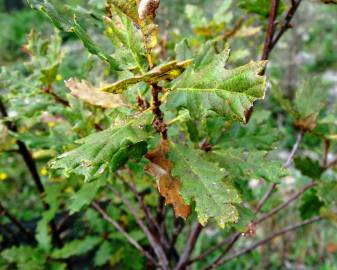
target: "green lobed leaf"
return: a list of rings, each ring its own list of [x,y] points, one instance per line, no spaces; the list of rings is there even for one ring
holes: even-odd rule
[[[267,0],[239,0],[239,7],[246,10],[246,11],[250,13],[254,13],[259,15],[263,17],[268,17],[269,13],[270,13],[271,1]],[[285,6],[282,1],[279,1],[278,10],[277,8],[277,13],[280,14],[284,11],[285,7]]]
[[[170,94],[168,101],[168,107],[186,107],[192,115],[200,116],[201,108],[214,111],[220,115],[225,115],[241,122],[245,122],[245,113],[252,105],[254,101],[264,98],[266,87],[266,77],[258,74],[265,68],[266,61],[254,62],[231,70],[224,68],[229,56],[229,50],[225,50],[219,54],[215,54],[213,51],[212,43],[208,42],[204,47],[194,61],[194,62],[182,75],[172,82]]]
[[[295,167],[299,170],[300,170],[302,174],[307,176],[315,180],[319,179],[324,170],[320,165],[318,160],[312,160],[311,158],[307,157],[297,157],[294,159]]]
[[[99,189],[103,184],[104,182],[100,179],[97,180],[89,183],[85,183],[81,188],[81,189],[71,196],[70,203],[68,206],[69,211],[70,209],[70,215],[79,211],[85,206],[89,205],[95,198],[97,194]]]
[[[51,186],[47,186],[45,190],[44,201],[49,205],[49,209],[43,212],[42,217],[37,224],[36,230],[36,234],[35,236],[40,248],[47,250],[51,248],[51,238],[49,224],[54,218],[56,214],[59,209],[60,203],[59,197],[62,189],[63,189],[63,185],[55,185]]]
[[[111,18],[105,17],[104,20],[106,28],[106,34],[111,40],[115,47],[115,52],[113,56],[117,61],[118,59],[119,64],[124,66],[128,69],[131,69],[137,67],[140,72],[144,74],[148,67],[146,57],[146,53],[144,44],[142,36],[139,30],[136,28],[131,19],[118,10],[116,9]]]
[[[14,264],[18,267],[14,269],[25,270],[44,270],[45,268],[46,259],[45,255],[40,249],[31,247],[29,246],[19,246],[17,247],[13,246],[12,248],[6,249],[1,252],[1,257],[5,259],[7,261],[12,264]]]
[[[74,256],[82,255],[91,250],[95,247],[102,241],[102,237],[91,236],[87,236],[86,238],[79,240],[74,240],[65,244],[61,249],[57,249],[52,252],[51,257],[55,259],[66,259],[71,257]]]
[[[245,180],[249,180],[255,178],[259,179],[262,178],[270,182],[279,183],[282,178],[287,175],[286,170],[282,167],[282,163],[280,161],[270,160],[266,151],[246,151],[240,148],[236,149],[230,148],[222,150],[216,150],[211,152],[211,157],[213,161],[219,162],[219,166],[225,169],[230,174],[229,177],[233,179]]]
[[[56,169],[63,169],[65,174],[74,173],[84,175],[86,181],[101,176],[106,170],[113,172],[125,164],[129,158],[139,158],[147,152],[147,139],[149,138],[149,134],[142,130],[139,126],[149,122],[149,114],[143,114],[123,126],[113,128],[109,128],[103,131],[95,133],[78,141],[81,145],[70,152],[66,152],[50,163],[51,168]]]
[[[199,221],[204,226],[210,218],[214,218],[220,227],[224,228],[226,224],[238,222],[239,214],[235,205],[240,203],[241,199],[238,193],[232,184],[231,181],[226,178],[226,171],[215,164],[204,159],[201,151],[191,149],[181,145],[172,145],[169,157],[174,165],[172,173],[173,176],[178,177],[181,183],[181,188],[180,192],[187,204],[191,204],[194,200],[196,205],[195,209],[197,213]]]
[[[305,81],[302,84],[296,92],[294,101],[294,105],[296,109],[302,118],[305,118],[309,116],[314,113],[318,114],[327,102],[327,92],[324,88],[319,78],[313,78]]]
[[[95,266],[101,266],[108,262],[110,259],[113,253],[113,246],[108,241],[104,241],[100,246],[97,251],[94,258],[94,262]]]
[[[306,220],[314,216],[319,215],[321,207],[323,207],[324,203],[319,200],[316,190],[312,189],[305,192],[301,199],[301,202],[299,208],[300,213],[302,220]]]

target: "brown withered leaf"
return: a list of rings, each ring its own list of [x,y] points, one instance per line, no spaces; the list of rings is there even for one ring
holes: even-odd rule
[[[169,151],[169,142],[166,140],[161,140],[160,144],[154,150],[147,153],[146,157],[152,162],[145,167],[145,171],[157,178],[157,183],[158,189],[160,193],[165,199],[166,204],[172,204],[174,209],[175,215],[181,217],[185,219],[190,215],[191,211],[191,207],[185,203],[180,193],[180,183],[178,179],[173,177],[171,173],[173,165],[169,159],[168,161],[167,155]]]
[[[295,122],[295,126],[304,132],[307,132],[312,130],[316,127],[317,113],[313,113],[308,116],[304,118],[296,120]]]
[[[79,81],[72,78],[66,81],[65,80],[65,84],[70,90],[72,95],[92,105],[110,109],[119,107],[126,106],[126,104],[123,100],[122,95],[103,92],[94,88],[89,82],[84,80]]]

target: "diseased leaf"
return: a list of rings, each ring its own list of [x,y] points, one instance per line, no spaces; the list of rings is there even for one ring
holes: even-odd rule
[[[313,113],[308,116],[304,118],[297,119],[294,123],[295,126],[304,132],[310,131],[314,129],[315,128],[317,123],[316,122],[318,114],[319,113]]]
[[[149,134],[143,131],[139,126],[146,123],[150,120],[146,113],[137,117],[128,123],[121,127],[109,128],[103,131],[95,133],[78,141],[81,145],[73,150],[65,153],[49,164],[54,169],[63,169],[65,174],[74,173],[84,175],[86,181],[101,176],[106,170],[113,172],[125,164],[129,158],[139,158],[147,152],[147,144],[146,140],[149,138]]]
[[[148,63],[147,63],[145,47],[142,35],[140,30],[136,28],[134,24],[131,19],[121,12],[115,8],[115,12],[113,13],[111,18],[107,17],[104,18],[106,29],[106,34],[111,40],[115,47],[115,52],[113,56],[119,63],[123,68],[128,69],[133,69],[137,68],[140,73],[144,74],[147,69],[148,71]]]
[[[125,79],[117,82],[111,85],[106,86],[101,88],[100,91],[110,92],[116,94],[122,93],[126,90],[131,86],[140,82],[146,82],[150,84],[156,83],[163,80],[172,80],[178,77],[184,70],[187,66],[191,64],[191,60],[187,60],[183,62],[178,63],[175,59],[174,61],[169,62],[156,67],[145,74]]]
[[[202,109],[214,111],[222,116],[226,115],[240,121],[245,122],[245,113],[252,105],[254,101],[264,98],[266,87],[266,81],[265,76],[257,75],[265,68],[266,61],[252,62],[244,66],[230,70],[224,68],[229,56],[229,50],[226,50],[219,54],[214,54],[212,44],[207,43],[194,62],[182,75],[172,82],[170,94],[168,101],[170,107],[186,107],[192,115],[200,116]]]
[[[139,1],[135,0],[109,0],[109,4],[110,3],[120,10],[130,18],[142,31],[147,49],[153,49],[157,44],[158,40],[157,36],[159,32],[159,27],[154,22],[156,9],[159,7],[159,0],[143,0]]]
[[[181,145],[172,145],[169,155],[170,160],[173,162],[174,166],[172,171],[172,175],[180,180],[181,184],[181,189],[180,193],[183,197],[186,203],[191,204],[194,200],[196,205],[195,209],[197,213],[199,221],[202,225],[206,224],[210,218],[214,218],[220,227],[223,228],[230,223],[236,223],[239,218],[239,214],[235,205],[241,203],[241,198],[229,179],[225,177],[227,173],[224,169],[220,168],[215,164],[204,159],[201,151],[191,149]]]
[[[225,169],[229,173],[229,177],[234,179],[238,178],[240,180],[250,180],[254,178],[258,179],[261,178],[271,182],[280,183],[281,178],[287,175],[286,170],[282,167],[282,163],[279,161],[271,160],[269,159],[266,151],[246,151],[243,149],[238,148],[238,149],[229,148],[224,150],[215,150],[210,153],[212,160],[218,162],[219,166]]]
[[[181,186],[179,180],[173,177],[171,173],[172,169],[172,161],[168,160],[167,155],[169,151],[169,142],[165,140],[161,140],[160,144],[158,145],[156,149],[147,153],[146,157],[152,162],[145,167],[145,171],[151,174],[157,178],[157,183],[158,189],[160,193],[165,199],[166,204],[172,204],[174,209],[175,215],[182,218],[186,219],[191,213],[191,209],[189,205],[185,203],[180,193]]]
[[[124,101],[122,96],[117,94],[112,94],[100,91],[96,89],[88,82],[83,80],[79,81],[72,79],[65,81],[65,85],[71,90],[71,94],[76,97],[92,105],[110,109],[115,108],[121,107],[125,107],[126,105]]]

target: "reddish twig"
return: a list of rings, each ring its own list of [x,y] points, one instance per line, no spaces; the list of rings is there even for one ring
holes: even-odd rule
[[[270,47],[270,50],[272,50],[275,46],[286,31],[290,28],[291,28],[291,24],[290,24],[297,10],[300,5],[302,0],[297,0],[299,1],[292,1],[292,4],[286,15],[284,20],[282,24],[280,29],[273,40]]]
[[[267,60],[271,51],[272,48],[271,47],[275,30],[275,22],[277,14],[277,9],[279,2],[279,0],[271,0],[271,7],[269,15],[268,24],[268,28],[266,33],[264,45],[263,52],[261,59],[262,60]]]
[[[271,10],[270,10],[268,26],[262,55],[261,60],[268,60],[271,52],[280,39],[286,31],[286,30],[290,28],[290,23],[294,16],[301,2],[301,0],[296,1],[292,1],[292,4],[285,17],[284,21],[281,26],[280,30],[275,34],[275,23],[277,12],[277,7],[278,1],[272,0]],[[248,110],[246,111],[245,116],[246,121],[248,124],[254,109],[254,105]],[[265,68],[261,74],[261,75],[265,75]]]

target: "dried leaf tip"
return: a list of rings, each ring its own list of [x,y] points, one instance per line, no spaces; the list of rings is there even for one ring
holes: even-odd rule
[[[147,153],[146,157],[152,162],[145,167],[145,171],[157,178],[157,183],[158,189],[160,193],[165,199],[165,204],[172,204],[176,216],[186,219],[190,215],[191,211],[191,207],[185,203],[180,193],[180,183],[178,179],[172,176],[171,172],[173,165],[171,161],[167,157],[169,150],[169,141],[162,139],[159,145],[154,150]]]
[[[101,91],[92,86],[89,82],[84,80],[81,81],[71,78],[65,81],[66,87],[70,89],[72,95],[92,105],[101,107],[109,109],[125,106],[127,106],[124,101],[122,95],[112,94]]]
[[[156,11],[159,6],[160,2],[160,0],[140,0],[139,4],[138,5],[138,15],[141,20],[143,20],[150,17],[152,19],[156,17]]]

